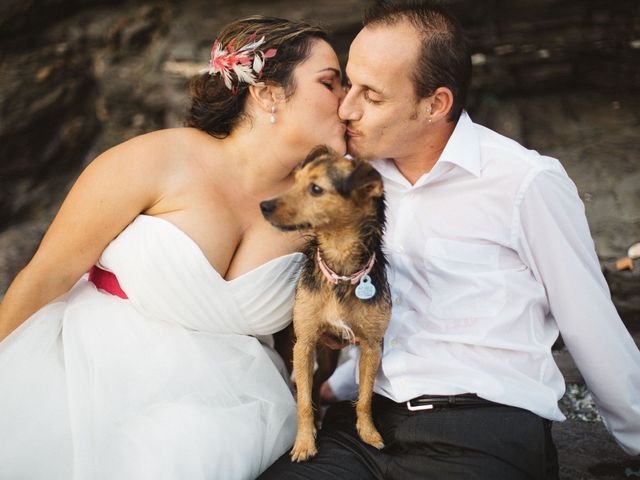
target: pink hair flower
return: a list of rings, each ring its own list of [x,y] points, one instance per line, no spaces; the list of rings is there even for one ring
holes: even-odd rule
[[[225,49],[216,38],[211,53],[211,58],[208,70],[209,75],[220,74],[225,84],[232,92],[237,93],[237,86],[241,83],[246,83],[254,86],[262,75],[262,72],[266,59],[274,57],[278,53],[276,49],[272,48],[264,52],[258,49],[265,41],[265,36],[259,40],[255,40],[256,34],[251,35],[249,43],[235,50],[230,42]],[[237,80],[237,85],[233,85],[233,72]]]

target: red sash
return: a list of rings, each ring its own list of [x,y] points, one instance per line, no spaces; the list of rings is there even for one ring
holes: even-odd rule
[[[122,289],[115,274],[111,272],[102,269],[95,265],[90,269],[88,280],[93,283],[97,288],[124,299],[128,299],[128,297]]]

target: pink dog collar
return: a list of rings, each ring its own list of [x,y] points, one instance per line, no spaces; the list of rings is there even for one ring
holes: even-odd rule
[[[351,275],[347,276],[339,275],[330,269],[323,260],[320,254],[320,250],[318,247],[317,252],[317,260],[321,271],[324,275],[331,283],[336,284],[343,282],[347,282],[353,285],[357,283],[366,275],[370,272],[375,262],[375,251],[371,256],[367,266],[363,269]]]

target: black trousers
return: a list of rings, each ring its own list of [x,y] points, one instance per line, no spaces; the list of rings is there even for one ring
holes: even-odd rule
[[[341,480],[387,479],[392,480],[430,479],[437,480],[475,479],[492,480],[558,480],[557,454],[551,435],[551,422],[523,409],[500,405],[464,407],[458,406],[413,412],[400,405],[375,395],[373,407],[374,421],[385,442],[385,448],[380,451],[362,442],[355,429],[355,410],[350,402],[341,402],[328,409],[323,426],[318,435],[318,455],[308,462],[292,464],[288,452],[258,478],[262,480],[300,480],[304,479]]]

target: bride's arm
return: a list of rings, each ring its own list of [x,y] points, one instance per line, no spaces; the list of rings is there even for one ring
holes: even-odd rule
[[[0,342],[25,320],[42,307],[70,289],[73,285],[98,259],[104,249],[137,215],[150,207],[160,196],[159,187],[163,170],[163,154],[157,141],[147,138],[153,134],[136,138],[115,147],[96,158],[82,173],[70,191],[32,259],[13,281],[0,305]]]

